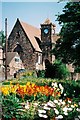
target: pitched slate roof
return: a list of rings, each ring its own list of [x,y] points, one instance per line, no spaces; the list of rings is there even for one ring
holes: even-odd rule
[[[9,64],[14,57],[16,56],[20,57],[19,56],[17,52],[7,52],[7,62],[8,66]]]
[[[41,35],[40,29],[37,28],[33,26],[19,20],[20,23],[25,32],[29,39],[34,49],[39,52],[42,52],[37,42],[35,37],[38,37],[40,40],[40,33]]]

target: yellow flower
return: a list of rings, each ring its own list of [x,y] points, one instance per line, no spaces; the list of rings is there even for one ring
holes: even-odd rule
[[[25,85],[30,86],[30,82],[26,82],[28,83]]]
[[[11,86],[10,87],[10,92],[16,94],[17,86],[15,85],[16,86],[13,85]]]
[[[12,81],[10,81],[10,85],[12,85]]]
[[[9,86],[4,86],[6,87],[2,87],[1,90],[4,95],[9,95],[9,88],[10,90]]]
[[[32,87],[36,86],[34,85],[36,84],[32,83]]]
[[[76,107],[78,107],[78,105],[76,104],[73,105]]]

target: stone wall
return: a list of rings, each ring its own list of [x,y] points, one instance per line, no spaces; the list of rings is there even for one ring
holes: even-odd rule
[[[23,50],[19,52],[20,57],[23,63],[24,67],[31,70],[35,69],[36,59],[36,55],[33,47],[29,40],[22,27],[20,23],[18,22],[20,21],[17,21],[8,39],[8,51],[10,52],[14,51],[18,44],[19,46],[20,44],[21,49]]]

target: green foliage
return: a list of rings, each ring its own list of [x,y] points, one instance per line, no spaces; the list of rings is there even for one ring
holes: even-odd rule
[[[5,39],[4,32],[2,31],[0,31],[0,45],[3,46],[5,45]]]
[[[36,118],[35,112],[36,110],[34,106],[33,107],[33,103],[31,103],[31,105],[29,109],[28,110],[27,109],[25,113],[26,117],[26,120],[34,120],[34,118]]]
[[[80,73],[80,67],[76,67],[75,70],[76,73]]]
[[[69,73],[68,69],[66,68],[65,64],[64,64],[59,60],[55,60],[54,64],[52,65],[53,64],[49,64],[46,66],[46,70],[45,77],[53,78],[60,79],[66,79],[68,77]]]
[[[79,90],[80,92],[80,87],[79,82],[77,82],[73,80],[74,81],[69,81],[61,82],[61,83],[64,87],[64,93],[66,93],[66,96],[62,96],[63,98],[67,96],[68,97],[74,99],[76,102],[76,100],[79,101],[80,97],[80,96],[79,92],[80,94]]]
[[[60,37],[56,44],[54,49],[53,50],[54,55],[55,53],[56,58],[60,59],[65,63],[74,63],[74,64],[79,66],[80,64],[79,60],[80,62],[80,21],[79,23],[80,19],[80,2],[73,2],[69,3],[71,2],[67,3],[63,10],[63,13],[60,15],[58,15],[57,20],[58,20],[60,25],[62,25],[62,27],[59,36],[60,34]]]
[[[2,82],[2,85],[9,85],[11,80],[13,85],[14,85],[18,83],[22,84],[20,85],[25,85],[27,81],[28,82],[35,83],[38,85],[49,85],[49,87],[52,81],[51,79],[43,78],[29,77],[28,75],[28,77],[21,79],[15,79],[9,80]],[[55,79],[54,81],[56,81]]]
[[[23,113],[22,108],[23,107],[19,104],[19,100],[15,95],[12,95],[8,96],[2,96],[2,110],[3,108],[2,112],[3,110],[2,114],[3,118],[6,118],[4,119],[8,120],[15,117],[17,120],[21,119],[19,118],[24,118],[23,114],[21,113]]]
[[[45,76],[45,70],[40,70],[37,72],[37,76],[40,77],[44,78]]]
[[[56,60],[53,65],[55,69],[55,78],[64,79],[66,79],[68,77],[69,73],[68,69],[67,69],[65,64],[63,64],[60,60]]]
[[[36,77],[37,75],[36,76],[36,71],[30,70],[25,70],[24,72],[18,73],[17,72],[16,78],[21,79],[29,77]]]

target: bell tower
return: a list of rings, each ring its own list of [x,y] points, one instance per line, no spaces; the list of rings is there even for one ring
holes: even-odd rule
[[[53,24],[52,23],[49,19],[45,19],[47,20],[42,24],[41,25],[41,44],[42,54],[42,58],[43,60],[41,61],[45,61],[47,58],[51,63],[52,61],[52,57],[51,53],[52,47],[52,38],[55,33],[55,25]]]

